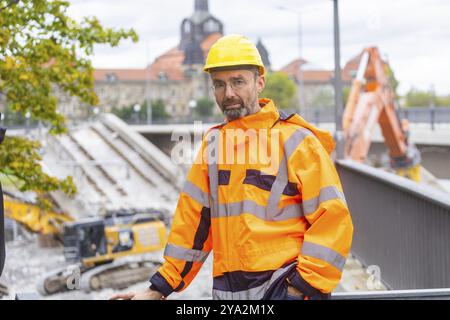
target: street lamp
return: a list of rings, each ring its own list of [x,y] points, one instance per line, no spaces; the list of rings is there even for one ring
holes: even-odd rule
[[[436,96],[435,89],[433,83],[430,88],[430,98],[431,96],[430,105],[430,116],[431,126],[431,130],[434,130],[435,128],[434,123],[435,125],[435,118]]]
[[[148,125],[152,124],[153,117],[152,110],[151,84],[151,63],[150,58],[149,41],[147,40],[146,39],[145,43],[147,66],[147,73],[145,77],[146,81],[145,92],[146,105],[147,119],[147,123]]]
[[[338,0],[333,0],[334,22],[334,44],[335,66],[334,82],[335,96],[335,131],[336,149],[336,153],[337,159],[344,159],[344,137],[342,120],[343,110],[342,80],[341,76],[340,57],[340,40],[339,21]]]
[[[147,120],[147,124],[152,124],[152,111],[151,92],[150,84],[151,80],[151,67],[150,62],[147,67],[148,71],[147,69],[148,74],[146,76],[146,90],[145,88],[146,94],[146,102]]]
[[[306,105],[304,95],[304,83],[302,67],[302,46],[303,48],[302,41],[302,21],[301,12],[294,9],[289,8],[282,6],[276,6],[277,9],[285,11],[296,14],[297,15],[298,23],[298,35],[299,39],[298,39],[299,61],[298,73],[299,91],[299,97],[300,103],[299,112],[302,116],[302,109],[304,110],[305,114],[304,116],[306,116]]]
[[[197,107],[197,101],[193,99],[192,98],[189,102],[189,106],[192,110],[193,109]]]
[[[138,124],[140,119],[139,114],[140,110],[141,112],[141,108],[140,104],[135,104],[133,107],[134,112],[135,112],[136,121]]]
[[[153,118],[152,102],[152,98],[154,100],[159,97],[152,97],[152,90],[151,68],[152,64],[150,56],[150,44],[149,40],[145,40],[145,46],[147,66],[147,72],[145,76],[146,81],[145,86],[145,93],[147,117],[147,124],[152,124]],[[165,39],[165,38],[166,37],[162,36],[156,38],[152,40],[156,43],[159,43],[159,41]]]
[[[193,99],[191,99],[188,104],[191,111],[190,114],[193,115],[194,110],[197,106],[197,101]]]
[[[28,135],[30,131],[30,121],[31,115],[30,111],[28,111],[25,113],[26,123],[26,135]]]

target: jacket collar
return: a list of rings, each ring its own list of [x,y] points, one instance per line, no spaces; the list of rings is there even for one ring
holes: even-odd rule
[[[266,98],[258,100],[261,108],[257,113],[240,118],[226,123],[223,127],[225,129],[267,129],[272,128],[275,123],[279,120],[280,116],[279,112],[272,100]]]

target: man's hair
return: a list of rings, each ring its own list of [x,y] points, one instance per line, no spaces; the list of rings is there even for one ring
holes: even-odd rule
[[[223,67],[211,68],[209,72],[225,71],[240,70],[247,70],[253,72],[255,79],[260,75],[259,67],[254,65],[237,65],[235,66],[227,66]]]

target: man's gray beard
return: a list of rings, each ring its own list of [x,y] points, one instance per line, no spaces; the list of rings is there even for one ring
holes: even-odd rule
[[[247,108],[243,107],[236,109],[225,109],[223,112],[226,117],[229,121],[231,121],[244,117],[249,114]]]

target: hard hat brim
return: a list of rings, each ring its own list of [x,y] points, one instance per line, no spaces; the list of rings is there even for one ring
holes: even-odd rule
[[[253,61],[244,61],[241,63],[230,66],[230,64],[226,62],[213,64],[209,65],[203,69],[205,73],[206,72],[209,73],[214,70],[211,69],[229,67],[236,67],[236,69],[239,69],[239,66],[254,66],[258,68],[259,68],[259,72],[261,76],[265,75],[265,67],[262,65],[255,65]]]

